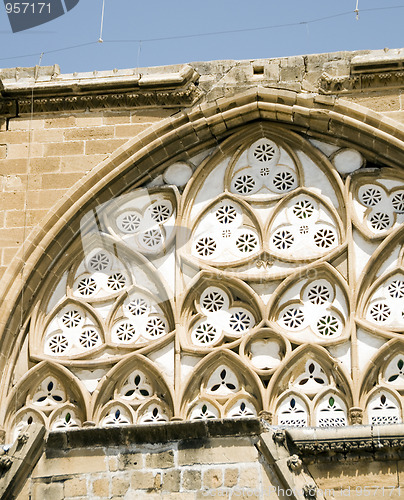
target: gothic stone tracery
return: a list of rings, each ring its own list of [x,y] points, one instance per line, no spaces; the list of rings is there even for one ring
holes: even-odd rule
[[[301,136],[282,127],[251,127],[188,161],[169,165],[164,174],[148,185],[127,191],[82,216],[80,241],[72,242],[69,259],[60,261],[58,271],[47,278],[30,319],[28,337],[32,368],[9,392],[6,427],[10,435],[16,435],[34,420],[54,429],[95,425],[110,426],[184,419],[203,419],[273,414],[273,424],[299,426],[344,426],[350,424],[350,409],[364,409],[364,424],[402,422],[402,394],[404,390],[404,346],[400,337],[404,331],[404,176],[396,168],[370,169],[356,150]]]

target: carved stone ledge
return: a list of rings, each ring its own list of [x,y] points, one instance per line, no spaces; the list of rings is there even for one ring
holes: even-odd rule
[[[189,83],[188,85],[180,89],[154,90],[140,90],[133,92],[86,95],[51,97],[38,97],[33,99],[33,109],[34,113],[73,111],[77,111],[89,109],[122,109],[142,107],[187,107],[192,105],[202,96],[203,92],[193,83]],[[31,98],[18,98],[18,106],[19,114],[26,114],[31,112]]]
[[[393,72],[383,72],[379,73],[339,76],[331,76],[327,73],[323,73],[318,82],[320,92],[324,94],[335,94],[354,93],[366,91],[377,91],[395,88],[404,88],[404,71],[395,71]]]
[[[370,453],[386,450],[389,454],[398,455],[402,454],[404,450],[404,424],[393,424],[382,426],[351,426],[329,429],[310,428],[305,430],[297,429],[288,429],[286,433],[288,437],[294,444],[298,452],[304,456],[305,461],[321,455],[323,461],[327,456],[334,457],[337,455],[343,460],[353,456],[366,459]]]
[[[45,436],[46,432],[44,426],[37,424],[32,424],[28,426],[28,430],[18,437],[8,451],[8,454],[0,457],[0,498],[5,499],[16,498],[18,488],[23,485],[42,454],[45,444]]]

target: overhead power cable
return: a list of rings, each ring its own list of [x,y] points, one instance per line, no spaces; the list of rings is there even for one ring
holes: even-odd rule
[[[295,26],[307,25],[354,14],[358,15],[359,12],[358,7],[353,11],[348,11],[304,21],[289,23],[271,25],[251,28],[245,28],[230,30],[225,30],[201,33],[193,34],[177,35],[162,37],[135,39],[103,40],[103,44],[108,43],[143,43],[185,39],[203,37],[250,32],[260,31],[273,29],[288,28]],[[57,52],[61,52],[91,45],[99,44],[99,40],[76,45],[64,47],[57,49],[42,51],[45,55]],[[404,5],[398,5],[394,6],[390,6],[362,9],[360,13],[379,11],[387,11],[395,9],[404,9]],[[0,61],[14,59],[37,56],[39,52],[1,58]]]

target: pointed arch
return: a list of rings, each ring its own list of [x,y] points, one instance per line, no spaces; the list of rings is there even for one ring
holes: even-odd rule
[[[325,348],[315,345],[302,345],[293,351],[288,357],[284,359],[282,364],[275,373],[270,382],[267,389],[270,412],[274,407],[274,402],[284,391],[291,390],[297,390],[294,384],[298,381],[299,376],[305,371],[306,365],[311,360],[320,366],[322,370],[322,381],[320,385],[321,389],[330,388],[336,388],[345,396],[348,405],[352,407],[353,394],[351,378],[342,364],[337,362],[329,353]],[[312,391],[312,396],[317,393]],[[313,370],[313,377],[315,374],[315,370]]]
[[[146,131],[120,148],[91,172],[61,200],[53,213],[41,227],[34,230],[28,240],[28,244],[17,255],[3,278],[7,307],[1,314],[0,323],[8,332],[18,324],[14,314],[10,316],[10,308],[21,307],[19,298],[21,286],[29,286],[33,293],[37,291],[41,276],[53,265],[55,257],[64,245],[78,231],[73,218],[78,211],[119,178],[127,185],[134,185],[142,179],[143,173],[159,169],[168,159],[167,149],[177,152],[171,158],[189,157],[192,153],[215,144],[237,127],[234,117],[244,116],[247,123],[257,120],[292,124],[296,130],[302,130],[299,120],[301,113],[305,116],[304,124],[308,122],[312,134],[318,137],[324,136],[324,124],[328,130],[331,122],[336,127],[330,141],[339,140],[355,145],[359,151],[374,154],[375,140],[378,145],[378,154],[386,164],[395,166],[403,163],[404,128],[394,121],[394,137],[391,132],[391,121],[387,118],[342,99],[334,106],[323,104],[308,96],[300,100],[301,111],[295,108],[298,93],[264,89],[246,91],[235,107],[233,98],[222,99],[219,111],[215,103],[202,109],[196,108],[184,113],[178,117],[165,119],[157,130]],[[2,352],[9,352],[13,345],[11,335],[2,335]],[[23,262],[29,279],[24,285],[18,279]],[[282,111],[282,115],[277,115],[277,111]],[[67,236],[61,237],[62,232]]]
[[[313,402],[313,424],[319,427],[342,427],[348,425],[348,408],[344,396],[341,392],[334,389],[328,389],[327,391],[317,396]]]
[[[390,267],[394,262],[396,267],[403,267],[402,256],[404,241],[404,227],[398,229],[388,236],[385,239],[379,246],[373,254],[362,272],[359,280],[358,303],[358,308],[360,312],[363,311],[368,296],[367,291],[371,288],[373,283],[383,274],[387,262]]]
[[[397,391],[381,386],[377,386],[362,400],[363,407],[366,408],[365,416],[369,425],[382,425],[398,423],[402,423],[402,412],[403,410],[400,396]]]
[[[26,319],[43,285],[43,278],[57,268],[60,257],[78,237],[80,230],[79,214],[83,210],[92,210],[129,189],[142,185],[150,177],[162,172],[171,162],[190,159],[194,154],[212,146],[220,145],[215,154],[219,160],[234,151],[241,137],[256,140],[264,136],[283,138],[285,145],[310,149],[308,155],[319,160],[325,171],[329,170],[329,176],[342,186],[341,181],[324,155],[314,148],[308,148],[308,141],[297,132],[307,132],[314,137],[345,145],[354,146],[370,158],[378,156],[387,164],[399,168],[403,161],[404,128],[397,125],[395,138],[387,119],[340,100],[335,105],[327,104],[317,98],[265,89],[246,92],[239,100],[225,99],[202,108],[195,107],[167,120],[153,130],[149,130],[130,141],[97,167],[68,193],[41,227],[31,234],[24,248],[18,254],[4,277],[4,302],[0,310],[0,348],[2,355],[0,366],[3,395],[9,388],[11,377],[15,364],[15,354],[20,348],[20,317]],[[239,126],[241,116],[247,124],[253,124],[249,130]],[[273,280],[284,277],[291,270],[272,275]],[[186,213],[187,206],[180,206],[180,214]],[[24,267],[24,282],[20,279]],[[243,364],[243,372],[248,372]]]
[[[104,405],[94,417],[97,423],[102,427],[129,425],[134,423],[136,419],[135,413],[133,409],[129,405],[122,402],[110,401]]]
[[[392,338],[382,346],[369,361],[363,371],[360,383],[360,391],[359,393],[361,400],[369,393],[371,392],[376,385],[383,385],[388,386],[388,380],[386,381],[383,376],[389,363],[398,355],[402,354],[404,357],[404,340],[401,338]],[[394,384],[390,387],[394,388]]]
[[[349,289],[346,281],[336,269],[326,262],[320,262],[309,266],[305,272],[299,271],[292,274],[279,285],[266,307],[268,316],[276,331],[284,335],[290,340],[299,344],[308,342],[323,345],[328,345],[342,343],[349,338],[352,326],[351,308],[352,300],[352,293]]]
[[[83,416],[79,409],[74,405],[70,403],[66,403],[62,406],[54,410],[49,417],[49,430],[65,430],[77,428],[81,427],[83,422]]]
[[[1,416],[1,420],[8,430],[15,413],[22,408],[33,408],[39,411],[45,409],[47,413],[55,408],[58,408],[65,403],[73,402],[79,413],[86,419],[89,413],[90,403],[87,392],[79,379],[73,375],[71,371],[60,365],[51,361],[42,361],[27,372],[10,392],[5,402]],[[45,394],[39,397],[41,391]],[[46,404],[50,397],[50,404]],[[45,383],[46,387],[41,387]]]
[[[404,328],[403,310],[401,304],[401,295],[404,291],[404,280],[400,280],[399,290],[395,294],[387,289],[377,297],[377,294],[390,277],[396,274],[404,275],[403,257],[404,239],[404,228],[400,227],[385,238],[373,254],[362,272],[359,281],[357,305],[357,322],[366,330],[372,330],[376,325],[380,335],[390,338],[394,337],[399,338],[399,334]],[[403,286],[403,292],[400,291]]]
[[[118,405],[122,403],[129,407],[137,408],[151,400],[160,399],[169,407],[172,414],[174,413],[174,398],[171,385],[166,380],[166,378],[149,359],[142,355],[136,353],[118,362],[113,368],[111,368],[107,373],[99,382],[92,396],[91,405],[91,413],[96,421],[102,418],[103,409],[106,405],[110,406],[110,400],[115,401]]]
[[[235,397],[244,395],[244,397],[251,395],[255,401],[255,405],[262,410],[264,400],[263,396],[262,385],[257,375],[242,363],[240,359],[236,354],[229,350],[222,349],[222,350],[209,354],[198,363],[194,368],[193,372],[188,377],[183,390],[181,398],[181,415],[186,416],[197,400],[208,397],[222,406]],[[226,386],[226,390],[221,395],[220,390],[221,385]],[[212,375],[214,379],[212,382]]]
[[[288,390],[279,397],[274,406],[275,424],[276,425],[299,427],[305,427],[309,426],[311,422],[310,413],[310,402],[306,396],[297,392],[298,391]]]

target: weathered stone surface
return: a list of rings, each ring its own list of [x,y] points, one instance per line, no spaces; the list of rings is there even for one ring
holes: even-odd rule
[[[64,495],[67,497],[74,497],[85,496],[87,492],[87,478],[84,476],[80,476],[70,479],[66,480],[64,483]]]
[[[112,479],[111,492],[113,496],[124,496],[130,488],[131,482],[130,473],[114,473]]]
[[[146,454],[145,459],[145,464],[146,468],[151,468],[160,469],[169,468],[174,466],[174,454],[173,450],[169,450],[161,452],[151,453]]]
[[[180,443],[178,451],[178,465],[191,465],[195,463],[227,463],[252,462],[256,461],[259,454],[249,438],[241,437],[237,439],[237,446],[233,446],[231,440],[224,438],[216,438],[205,441],[190,441],[186,443]]]
[[[64,500],[63,483],[58,481],[57,483],[34,483],[32,490],[32,500]]]
[[[33,472],[33,477],[59,476],[60,475],[86,473],[103,472],[106,468],[106,459],[104,454],[99,450],[91,450],[91,448],[84,450],[74,450],[64,456],[59,456],[56,458],[51,458],[47,459],[45,455],[41,457]]]
[[[366,486],[370,488],[386,486],[385,487],[397,488],[399,483],[398,466],[397,462],[372,462],[358,461],[360,462],[343,463],[321,464],[314,464],[308,466],[309,471],[320,488],[336,488],[334,489],[352,487],[363,488]]]
[[[203,483],[203,487],[207,489],[217,489],[223,485],[223,469],[219,468],[210,468],[203,471],[202,481]]]
[[[117,458],[117,469],[123,470],[130,469],[128,470],[137,469],[142,469],[144,461],[144,456],[141,452],[137,453],[132,453],[128,452],[126,453],[120,453]]]
[[[241,466],[240,468],[238,486],[242,488],[247,488],[258,489],[260,485],[260,468],[256,466],[252,466],[246,467]]]
[[[193,469],[183,469],[182,472],[181,488],[184,490],[199,490],[201,487],[201,471]]]
[[[164,491],[171,492],[175,492],[180,490],[181,476],[181,471],[178,469],[173,469],[163,473],[162,480],[162,490]]]
[[[238,468],[226,468],[224,471],[224,480],[223,485],[226,487],[230,487],[230,488],[238,484],[239,472]]]
[[[134,471],[131,477],[131,490],[140,490],[147,489],[145,490],[154,489],[160,489],[161,485],[161,474],[148,471]]]
[[[110,480],[106,478],[98,478],[100,479],[95,479],[92,484],[92,494],[95,496],[103,497],[108,498],[110,497]]]

